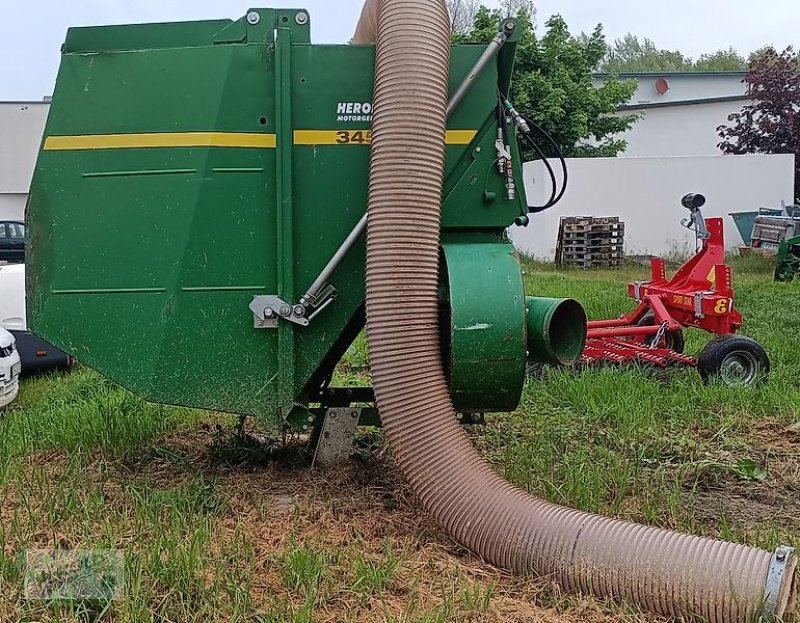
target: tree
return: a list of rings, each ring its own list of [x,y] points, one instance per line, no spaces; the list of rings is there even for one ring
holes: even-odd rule
[[[530,17],[531,21],[533,21],[535,14],[535,6],[533,0],[500,0],[501,13],[503,17],[515,16],[524,13]]]
[[[591,35],[580,38],[571,36],[563,19],[556,15],[547,20],[544,34],[539,38],[534,30],[530,13],[524,8],[518,15],[523,31],[518,47],[510,100],[520,112],[533,120],[552,136],[566,157],[615,156],[626,147],[626,142],[616,136],[631,127],[638,117],[634,115],[614,115],[619,106],[629,100],[637,86],[635,81],[621,81],[611,76],[599,89],[593,85],[592,73],[606,54],[607,46],[599,25]],[[505,15],[502,10],[491,11],[481,6],[475,17],[473,29],[463,40],[477,42],[488,42],[496,32],[500,21]],[[556,156],[555,150],[541,140],[541,144],[547,156]],[[524,153],[525,158],[533,158],[534,154],[529,151]]]
[[[454,37],[464,35],[470,31],[480,4],[478,0],[447,0],[447,5],[450,17],[451,33]]]
[[[628,33],[621,39],[615,40],[613,47],[609,50],[602,64],[603,71],[608,73],[689,71],[691,66],[691,61],[683,56],[680,52],[658,49],[652,40],[645,38],[641,41],[635,35]]]
[[[720,50],[714,53],[701,55],[698,60],[693,63],[693,71],[704,71],[708,72],[727,71],[746,71],[748,67],[748,61],[740,55],[735,49],[731,47],[727,50]]]
[[[800,56],[790,47],[780,53],[772,49],[766,49],[753,60],[745,80],[747,96],[754,102],[743,107],[741,112],[729,115],[728,120],[731,124],[717,127],[720,140],[719,147],[726,154],[796,154],[795,185],[795,199],[800,198]]]
[[[774,48],[770,45],[765,45],[751,53],[748,58],[748,67],[757,60],[762,55],[771,51],[774,51]]]
[[[629,32],[621,39],[617,39],[602,62],[602,71],[609,73],[677,72],[708,71],[745,71],[748,65],[747,61],[732,48],[702,55],[695,61],[678,51],[659,49],[653,41],[647,38],[641,40]]]

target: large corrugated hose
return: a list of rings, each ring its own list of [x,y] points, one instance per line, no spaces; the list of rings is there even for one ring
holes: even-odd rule
[[[400,468],[426,509],[463,544],[494,565],[519,573],[529,572],[556,580],[564,589],[629,601],[658,614],[719,623],[751,623],[763,615],[772,620],[784,613],[792,593],[793,561],[759,549],[611,519],[551,504],[533,497],[500,478],[483,461],[456,420],[441,362],[438,313],[439,244],[450,43],[446,0],[377,0],[377,54],[368,215],[366,282],[367,331],[376,397],[386,434]],[[369,40],[368,25],[353,42]]]

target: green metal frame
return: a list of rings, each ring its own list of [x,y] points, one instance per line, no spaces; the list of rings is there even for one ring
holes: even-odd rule
[[[331,278],[339,297],[306,327],[281,321],[276,329],[254,329],[249,304],[255,296],[273,294],[294,303],[316,277],[366,210],[370,116],[353,112],[372,104],[374,46],[310,45],[309,20],[298,20],[299,10],[252,9],[244,19],[166,24],[77,28],[68,32],[44,140],[32,185],[29,212],[28,304],[31,329],[107,376],[152,401],[260,416],[266,424],[307,420],[340,357],[364,325],[364,240],[355,245]],[[514,409],[521,389],[524,352],[524,306],[519,269],[502,237],[504,229],[527,209],[516,140],[512,141],[517,196],[509,201],[495,163],[497,89],[508,90],[516,37],[512,39],[483,74],[449,121],[441,233],[455,291],[454,321],[491,314],[497,327],[490,341],[512,332],[514,348],[491,348],[510,368],[483,360],[500,378],[497,392],[470,392],[482,362],[477,342],[454,337],[452,379],[469,410]],[[458,45],[452,49],[450,88],[456,89],[485,48],[479,45]],[[488,281],[469,285],[465,266],[479,267]]]

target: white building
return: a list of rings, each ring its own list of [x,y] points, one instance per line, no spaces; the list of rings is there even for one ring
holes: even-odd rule
[[[527,256],[553,261],[558,237],[559,221],[562,216],[618,216],[625,224],[625,252],[630,255],[655,255],[673,258],[689,256],[695,250],[695,234],[680,224],[690,214],[679,203],[683,195],[690,192],[700,192],[708,198],[702,212],[705,217],[723,217],[726,247],[732,249],[744,243],[729,213],[756,210],[760,207],[780,207],[780,201],[791,199],[794,182],[794,155],[731,155],[637,158],[592,158],[568,160],[569,184],[562,202],[540,214],[533,215],[527,228],[511,227],[510,232],[515,246]],[[524,174],[528,200],[535,205],[540,205],[548,199],[550,182],[541,162],[525,163]],[[551,161],[556,169],[559,163]]]
[[[620,136],[628,142],[628,148],[620,155],[626,157],[660,157],[720,155],[717,129],[720,125],[728,124],[728,116],[741,110],[749,101],[746,95],[745,72],[716,72],[670,73],[654,73],[620,74],[620,79],[637,79],[638,86],[630,101],[621,107],[618,114],[639,114],[641,118],[630,131]],[[594,76],[595,85],[600,86],[608,76],[601,74]]]
[[[619,158],[569,159],[570,185],[561,203],[544,213],[534,215],[527,229],[511,228],[511,235],[516,247],[527,255],[553,260],[560,216],[617,216],[626,223],[625,248],[627,253],[675,256],[689,254],[695,247],[694,234],[679,223],[688,213],[679,205],[682,194],[699,191],[707,196],[708,202],[703,211],[706,217],[723,217],[727,246],[731,249],[744,243],[729,213],[755,211],[762,207],[780,207],[781,201],[792,202],[794,197],[794,155],[721,155],[717,127],[728,123],[728,116],[741,110],[748,102],[743,72],[716,72],[712,73],[656,73],[622,74],[621,79],[637,79],[638,86],[630,101],[621,107],[617,114],[637,114],[642,117],[629,131],[621,135],[629,144]],[[541,163],[530,163],[525,165],[525,182],[531,204],[541,203],[549,195],[550,183]],[[604,74],[593,77],[598,87],[607,78]]]
[[[49,110],[49,102],[0,102],[0,220],[17,220],[22,219],[29,189]]]

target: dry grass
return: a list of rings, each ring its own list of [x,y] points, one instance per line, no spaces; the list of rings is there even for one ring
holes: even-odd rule
[[[370,433],[368,450],[340,470],[311,469],[300,447],[275,445],[252,429],[244,439],[231,435],[236,423],[229,417],[147,404],[86,369],[68,375],[25,381],[19,403],[0,420],[0,621],[107,621],[116,623],[221,622],[532,622],[642,623],[660,620],[626,606],[563,594],[546,579],[514,578],[469,554],[420,511],[407,485],[399,478],[378,433]],[[489,415],[487,426],[469,430],[480,451],[502,475],[535,495],[576,508],[772,549],[780,542],[800,543],[800,513],[795,502],[800,486],[800,360],[797,356],[800,298],[798,284],[773,285],[764,266],[738,265],[737,287],[748,333],[762,341],[775,365],[769,386],[745,390],[703,386],[691,370],[654,375],[643,370],[547,371],[527,385],[522,405],[515,413]],[[123,598],[104,607],[92,602],[33,602],[22,598],[23,554],[29,548],[117,548],[125,554],[126,575]],[[592,317],[607,316],[626,308],[625,281],[644,276],[642,268],[606,273],[555,272],[551,267],[529,265],[526,277],[530,294],[575,296],[586,302]],[[368,381],[366,343],[357,341],[340,373],[344,380]],[[688,346],[694,353],[708,338],[690,332]]]
[[[98,453],[79,462],[59,452],[38,452],[21,461],[21,475],[5,484],[0,514],[7,532],[3,543],[6,557],[28,548],[112,546],[124,550],[128,559],[128,586],[134,583],[142,610],[124,602],[101,615],[104,621],[134,621],[147,609],[156,621],[290,621],[496,621],[553,623],[580,620],[602,622],[643,620],[612,607],[611,611],[592,600],[562,595],[545,581],[513,578],[473,557],[419,511],[407,486],[399,479],[388,457],[370,457],[329,471],[277,464],[231,467],[218,462],[212,449],[215,439],[209,425],[156,439],[142,461],[111,461]],[[3,620],[84,620],[92,615],[25,604],[7,573],[1,585],[0,616]],[[168,586],[164,571],[151,568],[155,557],[168,566],[170,557],[182,567]],[[193,538],[203,545],[191,568],[185,567]],[[175,526],[176,510],[185,523]]]

